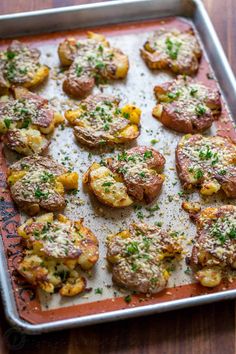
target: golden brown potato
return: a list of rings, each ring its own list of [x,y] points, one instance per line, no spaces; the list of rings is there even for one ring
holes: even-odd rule
[[[175,73],[191,75],[197,73],[199,66],[199,62],[202,53],[201,49],[192,29],[184,31],[180,31],[176,29],[164,29],[164,28],[156,31],[146,42],[141,50],[141,55],[150,69],[168,69]]]
[[[201,195],[212,195],[222,189],[229,198],[236,198],[236,145],[228,138],[216,136],[205,137],[199,134],[193,135],[190,134],[183,137],[180,141],[176,149],[176,166],[179,177],[184,189],[190,190],[199,186]]]
[[[47,66],[41,65],[39,61],[40,53],[38,49],[34,48],[30,48],[26,45],[16,40],[14,40],[6,50],[0,52],[0,95],[7,93],[12,86],[22,86],[28,88],[34,87],[39,85],[46,80],[49,74],[49,69]]]
[[[162,290],[166,287],[169,277],[173,268],[173,263],[181,256],[182,248],[177,239],[172,236],[168,233],[155,226],[150,226],[144,223],[132,224],[128,229],[107,238],[107,260],[111,263],[112,269],[113,281],[119,285],[126,288],[143,293],[156,293]]]
[[[140,133],[139,123],[140,123],[141,110],[134,105],[128,104],[121,108],[118,107],[119,103],[119,100],[111,96],[99,94],[101,95],[91,95],[81,102],[77,110],[69,110],[65,112],[65,117],[74,128],[74,135],[79,142],[90,147],[98,147],[103,145],[123,143],[131,141],[137,138]]]
[[[34,286],[38,286],[47,292],[54,293],[56,289],[60,289],[61,296],[74,296],[80,293],[85,289],[86,281],[80,274],[78,266],[85,270],[91,269],[96,263],[99,257],[98,250],[98,240],[91,231],[83,225],[83,220],[75,221],[74,222],[62,215],[58,215],[56,220],[51,212],[36,218],[29,219],[22,225],[18,229],[18,234],[22,237],[26,250],[25,254],[17,269],[23,277]]]
[[[134,200],[150,203],[155,199],[160,192],[164,179],[162,172],[165,163],[165,159],[159,152],[152,148],[148,148],[143,146],[139,146],[123,152],[119,154],[114,158],[110,158],[105,162],[105,166],[94,162],[84,176],[83,180],[84,184],[88,185],[92,193],[104,204],[114,207],[123,207],[131,205]]]
[[[197,228],[196,243],[192,251],[191,263],[195,273],[196,278],[203,286],[212,287],[219,285],[223,278],[227,278],[229,274],[228,271],[231,269],[236,269],[236,207],[232,205],[226,205],[216,208],[207,208],[198,215],[197,222]]]
[[[64,195],[66,190],[78,188],[78,174],[74,172],[69,173],[63,166],[54,161],[51,158],[34,155],[33,156],[24,158],[18,161],[11,166],[8,172],[8,176],[7,181],[10,187],[11,194],[13,199],[19,207],[22,210],[31,215],[35,215],[42,209],[53,211],[64,209],[66,205]]]
[[[56,125],[63,122],[64,118],[58,113],[49,108],[47,99],[30,92],[26,88],[20,87],[13,88],[15,99],[11,98],[0,101],[0,134],[3,134],[3,141],[9,148],[16,151],[21,154],[25,155],[40,154],[46,149],[49,144],[49,142],[44,135],[52,133],[54,130]]]
[[[155,86],[154,92],[158,101],[157,105],[153,110],[153,116],[157,118],[159,121],[167,127],[179,132],[188,133],[194,133],[201,132],[211,127],[214,120],[218,119],[221,112],[221,106],[220,93],[217,89],[212,89],[198,82],[193,80],[189,77],[183,76],[178,76],[176,80],[169,81]]]
[[[70,96],[81,98],[89,94],[92,90],[96,82],[106,79],[111,79],[116,80],[125,78],[127,74],[129,66],[128,57],[119,49],[110,47],[109,43],[104,36],[92,32],[88,32],[88,38],[86,39],[77,40],[73,38],[67,38],[59,45],[58,54],[62,65],[71,66],[63,83],[63,90]]]

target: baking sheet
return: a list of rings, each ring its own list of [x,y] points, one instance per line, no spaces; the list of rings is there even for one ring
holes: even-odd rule
[[[38,292],[38,300],[33,296],[30,288],[23,283],[17,283],[17,277],[13,276],[18,307],[21,317],[32,323],[43,323],[78,316],[92,315],[103,312],[152,304],[208,293],[208,291],[193,283],[193,279],[184,259],[172,275],[169,282],[169,288],[160,294],[150,297],[132,295],[132,300],[130,304],[126,304],[123,298],[128,292],[113,286],[105,259],[105,240],[107,235],[126,228],[132,220],[140,220],[151,224],[155,222],[162,222],[165,229],[171,229],[178,232],[180,238],[186,249],[186,255],[190,252],[195,229],[194,225],[190,223],[188,215],[181,209],[181,204],[186,198],[182,190],[175,172],[174,153],[177,142],[182,135],[166,129],[151,115],[151,111],[156,102],[153,93],[154,85],[172,78],[168,72],[151,72],[146,66],[139,55],[139,51],[149,34],[159,26],[175,27],[184,29],[194,25],[190,22],[180,18],[156,21],[147,21],[142,23],[124,24],[96,29],[96,31],[105,34],[112,45],[120,48],[129,56],[130,68],[127,79],[122,82],[116,82],[96,88],[93,93],[101,91],[118,95],[121,99],[121,105],[128,102],[137,104],[142,110],[141,133],[136,144],[150,146],[153,139],[158,141],[153,146],[165,156],[166,160],[165,172],[166,180],[161,194],[149,208],[158,205],[160,209],[154,212],[147,210],[146,206],[139,206],[138,210],[131,207],[121,210],[112,210],[102,205],[82,189],[82,175],[93,161],[100,161],[101,157],[109,156],[113,151],[92,151],[78,145],[74,139],[72,129],[66,126],[64,130],[58,127],[52,139],[49,153],[53,158],[78,172],[80,176],[80,182],[79,193],[68,197],[68,204],[64,213],[73,220],[84,216],[84,224],[92,229],[100,241],[100,259],[88,280],[88,292],[75,298],[65,299],[56,294],[52,296],[46,296],[42,292]],[[68,35],[84,36],[86,31],[78,30],[73,32],[22,38],[23,40],[40,49],[42,53],[41,62],[51,66],[50,81],[36,92],[49,99],[52,106],[63,112],[68,108],[76,107],[76,101],[70,99],[62,92],[61,85],[64,73],[60,70],[58,58],[56,54],[58,43]],[[206,134],[214,134],[218,128],[219,133],[233,136],[232,123],[229,130],[225,125],[229,115],[225,109],[219,124],[212,127]],[[227,202],[223,195],[218,197],[202,198],[196,192],[187,196],[189,200],[199,200],[205,206],[220,204]],[[204,55],[197,78],[211,86],[215,87],[216,81],[207,79],[207,74],[213,74]],[[8,161],[14,160],[14,155],[5,149],[5,155]],[[102,294],[95,294],[96,288],[102,288]],[[120,148],[116,147],[114,153],[119,152]],[[13,265],[18,261],[15,255]],[[229,284],[228,288],[234,288],[233,284]],[[6,45],[7,41],[2,41],[2,45]],[[29,297],[32,301],[27,304]],[[128,148],[135,144],[123,147]],[[220,291],[222,287],[214,290]],[[21,220],[26,216],[21,215]]]

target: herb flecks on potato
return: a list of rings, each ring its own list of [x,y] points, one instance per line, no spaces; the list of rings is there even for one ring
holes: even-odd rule
[[[157,196],[160,192],[164,180],[164,176],[162,173],[165,163],[165,159],[159,152],[154,149],[143,146],[139,146],[123,152],[112,158],[107,159],[104,163],[104,165],[96,163],[92,164],[92,165],[85,174],[83,180],[84,184],[88,185],[92,193],[103,203],[112,207],[123,207],[131,205],[135,201],[144,201],[147,203],[151,203]]]
[[[180,31],[176,29],[164,29],[164,28],[156,31],[146,42],[141,50],[141,56],[147,64],[150,69],[158,69],[163,70],[168,69],[177,74],[181,74],[194,75],[198,70],[199,66],[199,62],[202,52],[197,39],[191,29],[183,31]]]
[[[211,127],[214,120],[218,119],[221,112],[221,105],[220,92],[216,89],[210,88],[186,76],[180,76],[175,80],[169,81],[155,86],[154,92],[158,101],[157,105],[153,110],[152,114],[165,126],[176,131],[186,133],[194,133],[201,132]]]
[[[66,66],[70,66],[63,84],[63,90],[70,96],[81,98],[89,94],[92,90],[96,82],[103,80],[110,79],[116,80],[125,78],[128,72],[129,66],[128,57],[119,49],[111,47],[109,43],[103,35],[97,34],[92,32],[88,32],[87,39],[76,40],[75,38],[67,38],[59,45],[58,52],[61,64]]]
[[[209,207],[204,210],[198,215],[197,222],[197,230],[196,243],[193,248],[192,253],[191,262],[196,278],[203,286],[210,287],[214,287],[220,284],[224,278],[227,279],[230,270],[236,269],[236,207],[232,205],[227,205],[213,208]]]
[[[126,288],[143,293],[156,293],[164,289],[167,285],[173,267],[174,261],[180,259],[182,250],[177,238],[172,236],[167,232],[156,226],[150,226],[141,222],[140,224],[132,224],[129,229],[108,237],[107,242],[107,259],[110,263],[112,269],[113,281],[119,285]]]
[[[6,50],[0,52],[0,94],[6,94],[12,86],[22,86],[28,88],[34,87],[39,85],[46,80],[49,74],[49,69],[47,66],[40,64],[39,60],[40,56],[40,51],[35,48],[29,48],[27,45],[16,40],[14,40]]]
[[[91,231],[83,225],[83,220],[76,221],[72,221],[62,215],[58,215],[57,220],[52,213],[48,213],[36,218],[29,219],[22,225],[18,229],[19,236],[21,236],[25,246],[25,253],[17,269],[22,276],[31,284],[42,289],[48,293],[54,293],[58,288],[61,296],[74,296],[84,291],[86,286],[86,279],[80,275],[80,268],[87,270],[91,269],[96,263],[99,257],[98,250],[98,240]]]
[[[200,188],[200,193],[203,195],[212,195],[222,189],[229,198],[236,198],[236,146],[229,138],[216,136],[205,137],[199,134],[193,135],[188,134],[184,136],[180,141],[176,149],[176,165],[178,174],[182,184],[185,189],[190,190],[196,187]]]
[[[19,207],[22,210],[31,215],[35,215],[42,209],[53,211],[61,210],[65,208],[66,204],[64,195],[66,190],[78,189],[78,174],[75,172],[68,172],[66,168],[51,159],[52,158],[35,155],[31,157],[26,157],[13,164],[9,169],[7,181],[10,187],[11,194],[13,199]]]
[[[3,136],[3,141],[7,147],[21,154],[25,155],[40,154],[48,147],[49,143],[45,136],[53,132],[56,126],[64,121],[64,118],[59,113],[55,112],[49,107],[47,99],[33,93],[22,87],[17,87],[13,89],[14,94],[14,98],[5,98],[0,101],[0,132]]]
[[[74,135],[79,142],[90,147],[100,147],[104,145],[111,144],[109,145],[129,142],[137,138],[140,133],[139,123],[140,123],[141,110],[136,106],[129,104],[119,108],[119,100],[114,97],[100,94],[101,95],[91,95],[81,102],[77,110],[69,110],[65,113],[65,117],[74,128]]]

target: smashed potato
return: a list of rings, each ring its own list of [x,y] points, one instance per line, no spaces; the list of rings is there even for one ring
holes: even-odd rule
[[[201,49],[192,29],[184,31],[180,31],[176,29],[164,29],[164,28],[156,31],[146,42],[141,50],[141,55],[144,60],[150,69],[158,69],[162,70],[168,69],[177,74],[182,74],[193,75],[198,71],[199,63],[202,53]]]
[[[91,231],[83,225],[83,220],[76,221],[72,221],[62,215],[58,215],[56,220],[51,212],[36,218],[29,219],[22,225],[18,229],[19,236],[21,236],[26,248],[24,256],[18,266],[18,272],[31,284],[40,288],[49,293],[53,293],[59,289],[61,296],[74,296],[84,291],[86,284],[85,278],[81,276],[78,266],[85,270],[91,269],[96,263],[99,257],[98,250],[98,240]]]
[[[221,112],[221,105],[220,92],[216,89],[210,88],[186,76],[180,76],[175,80],[169,81],[155,86],[154,92],[158,101],[157,105],[153,110],[152,114],[165,126],[179,132],[188,133],[195,133],[203,131],[211,127],[214,120],[217,120]]]
[[[46,65],[41,65],[39,61],[40,55],[40,51],[35,48],[29,48],[27,45],[16,40],[14,40],[6,50],[0,52],[0,95],[7,94],[9,90],[13,86],[22,86],[27,88],[31,88],[39,85],[46,80],[49,74],[49,69]]]
[[[211,195],[218,192],[221,188],[228,198],[236,198],[236,146],[229,138],[216,136],[205,137],[199,134],[193,135],[190,134],[183,137],[180,141],[176,149],[176,165],[178,174],[184,189],[190,190],[198,186],[202,195]]]
[[[223,278],[227,278],[229,274],[228,270],[236,269],[236,207],[232,205],[227,205],[216,208],[207,208],[201,212],[196,220],[197,222],[197,230],[196,243],[194,246],[192,251],[191,262],[196,278],[203,286],[210,287],[214,287],[220,284]]]
[[[119,285],[126,288],[143,293],[157,293],[165,288],[171,273],[171,259],[173,264],[173,260],[177,260],[181,256],[182,248],[177,239],[172,236],[158,227],[149,225],[142,223],[137,224],[132,224],[129,229],[108,237],[107,242],[107,260],[111,263],[112,271],[113,281]]]
[[[156,198],[160,191],[164,180],[162,173],[165,163],[165,159],[159,152],[152,148],[148,148],[143,146],[139,146],[123,152],[119,154],[114,158],[110,158],[105,161],[105,166],[97,163],[93,163],[84,176],[83,180],[84,184],[88,185],[93,194],[104,204],[114,207],[123,207],[131,205],[136,200],[150,203]]]
[[[74,128],[74,135],[79,142],[90,147],[98,147],[104,144],[115,144],[128,142],[137,138],[140,133],[139,123],[140,123],[141,110],[136,106],[127,104],[127,105],[119,109],[119,100],[111,96],[103,95],[91,95],[80,103],[77,110],[69,110],[65,113],[65,117]]]
[[[63,122],[64,118],[60,114],[55,112],[48,107],[48,100],[35,94],[22,87],[17,87],[13,89],[15,99],[5,99],[0,102],[0,132],[3,136],[3,141],[7,147],[21,154],[25,155],[40,154],[48,147],[49,142],[44,135],[52,133],[57,125]]]
[[[61,165],[51,159],[51,158],[35,155],[30,157],[26,157],[13,164],[9,169],[7,181],[10,188],[11,194],[13,199],[19,207],[22,210],[31,215],[35,215],[42,209],[53,211],[64,209],[66,205],[64,194],[65,194],[65,190],[76,189],[78,188],[78,174],[75,172],[69,172]]]
[[[75,38],[67,38],[59,45],[58,54],[62,65],[70,66],[66,78],[63,83],[63,90],[70,96],[81,98],[89,94],[92,90],[96,82],[106,79],[114,79],[112,80],[122,79],[126,77],[129,67],[128,57],[119,49],[111,47],[109,43],[103,35],[97,34],[92,32],[88,32],[87,39],[76,40]]]

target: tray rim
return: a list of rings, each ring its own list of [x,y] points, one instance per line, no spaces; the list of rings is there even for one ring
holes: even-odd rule
[[[222,300],[226,300],[236,298],[236,289],[223,291],[216,293],[176,300],[139,307],[117,310],[109,312],[90,315],[81,317],[55,321],[42,324],[31,324],[21,319],[17,313],[14,295],[12,291],[11,280],[6,271],[6,257],[4,251],[2,238],[0,244],[0,289],[5,313],[6,317],[10,324],[20,331],[29,334],[35,334],[75,327],[84,326],[116,320],[163,312],[165,311],[181,309],[181,308],[200,305]],[[71,6],[52,9],[48,9],[12,14],[0,15],[0,23],[5,21],[36,17],[53,14],[55,15],[65,13],[75,12],[83,10],[98,9],[105,8],[107,9],[129,4],[133,6],[136,4],[146,5],[147,3],[154,4],[158,0],[117,0],[113,1],[101,2],[96,3]],[[211,39],[214,43],[215,49],[227,74],[227,79],[231,89],[233,87],[233,96],[236,96],[236,81],[232,70],[212,24],[204,6],[201,0],[185,0],[190,4],[195,5],[206,25],[210,34]]]

